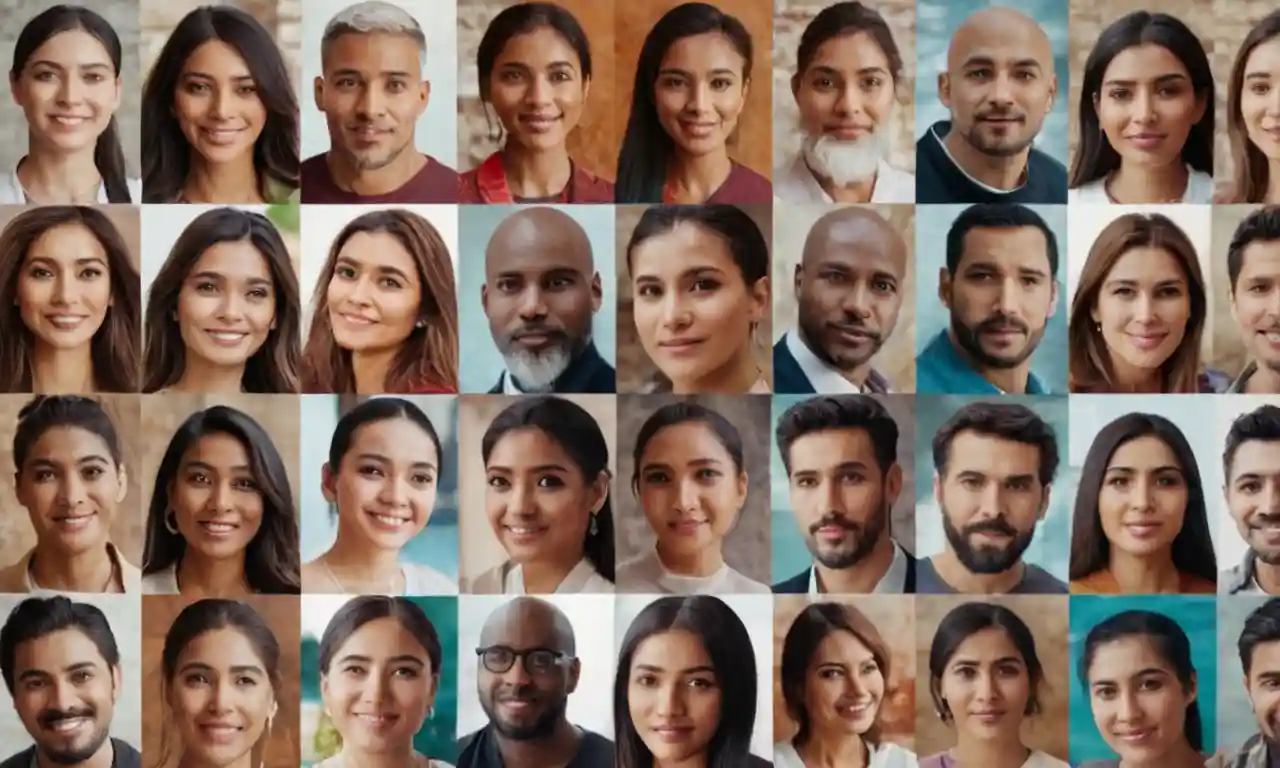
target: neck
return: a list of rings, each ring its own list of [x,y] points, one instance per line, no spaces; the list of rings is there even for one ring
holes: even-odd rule
[[[1280,160],[1270,160],[1268,163],[1268,182],[1262,202],[1267,204],[1274,205],[1280,204]]]
[[[194,392],[226,394],[243,392],[244,365],[228,366],[220,366],[188,353],[183,371],[177,382],[167,389],[174,392]]]
[[[949,543],[944,552],[934,557],[932,563],[939,576],[958,593],[967,594],[1007,594],[1022,581],[1025,571],[1025,564],[1020,560],[1007,570],[993,574],[977,574],[968,570],[960,561]]]
[[[392,592],[401,579],[402,572],[399,560],[399,551],[370,546],[359,535],[345,534],[340,523],[338,535],[333,546],[320,558],[323,563],[341,582],[338,586],[350,591],[357,587],[370,586],[369,592],[378,592],[389,588]],[[366,590],[353,590],[361,593]]]
[[[30,577],[41,589],[86,593],[100,593],[113,579],[115,565],[105,545],[68,556],[62,553],[52,552],[37,545],[30,567]],[[114,591],[113,585],[108,587],[107,591]]]
[[[664,550],[660,540],[654,549],[660,564],[668,571],[679,576],[696,577],[706,577],[717,573],[725,564],[720,546],[716,545],[705,547],[695,552],[687,554],[681,553],[674,553]]]
[[[86,344],[70,349],[52,348],[43,344],[36,344],[32,362],[32,387],[34,392],[46,394],[65,394],[88,393],[95,391],[91,344]]]
[[[387,380],[393,360],[400,350],[397,346],[393,348],[351,353],[351,361],[355,382],[356,394],[364,395],[381,394],[386,392]]]
[[[1163,166],[1134,168],[1132,164],[1121,163],[1120,167],[1105,183],[1108,194],[1115,203],[1129,204],[1147,204],[1177,202],[1182,200],[1189,182],[1189,171],[1180,158]]]
[[[1275,394],[1280,393],[1280,372],[1273,370],[1270,366],[1260,363],[1255,363],[1254,371],[1245,382],[1244,391],[1248,394]]]
[[[894,543],[887,534],[883,534],[869,554],[850,567],[838,569],[833,569],[816,562],[814,566],[821,592],[840,594],[870,594],[884,577],[891,565],[896,552]]]
[[[566,148],[562,145],[546,151],[535,151],[508,140],[502,151],[503,166],[509,189],[513,197],[522,199],[549,198],[560,194],[570,183],[572,167]]]
[[[688,380],[672,380],[672,390],[674,394],[712,393],[729,394],[747,394],[762,376],[749,341],[722,366],[699,378]]]
[[[958,341],[952,328],[948,328],[948,337],[951,344],[957,353],[976,372],[994,386],[1008,394],[1025,394],[1030,375],[1030,358],[1012,367],[995,367],[983,365],[973,358]]]
[[[668,760],[661,760],[655,759],[653,763],[653,768],[706,768],[708,762],[707,753],[704,751],[684,758]]]
[[[1254,561],[1254,577],[1261,589],[1270,596],[1280,594],[1280,564],[1273,565],[1264,562],[1255,556]]]
[[[527,766],[531,768],[557,768],[568,764],[578,752],[581,736],[575,728],[562,718],[556,725],[554,730],[549,736],[539,739],[517,740],[510,739],[495,730],[494,734],[504,766]]]
[[[412,768],[416,761],[416,754],[411,742],[376,752],[371,752],[349,745],[344,745],[339,753],[341,759],[340,764],[345,768]]]
[[[254,750],[249,750],[242,756],[228,763],[205,760],[189,751],[184,752],[176,768],[253,768],[252,758]]]
[[[352,162],[350,157],[339,152],[329,151],[326,155],[326,162],[332,180],[338,188],[360,196],[379,196],[391,194],[402,187],[415,177],[427,163],[427,157],[411,146],[406,146],[390,163],[376,169],[362,169]]]
[[[253,593],[248,583],[245,568],[245,550],[241,550],[232,558],[212,559],[188,545],[177,567],[176,576],[180,591],[185,596],[192,598],[220,598],[245,596]]]
[[[869,203],[873,195],[878,173],[866,179],[857,181],[844,185],[837,185],[828,177],[822,175],[812,169],[806,162],[806,166],[824,191],[836,203]]]
[[[675,203],[688,204],[700,204],[706,202],[726,181],[732,169],[732,164],[726,148],[722,148],[717,151],[697,156],[693,156],[682,153],[667,171],[667,183]]]
[[[1032,751],[1022,744],[1017,728],[1007,733],[1001,733],[989,739],[978,739],[968,735],[961,729],[958,734],[956,746],[951,750],[951,755],[962,768],[1020,768],[1030,757]]]
[[[543,560],[520,563],[525,594],[550,594],[555,592],[567,576],[581,559],[580,551],[572,562]]]
[[[93,755],[86,759],[75,764],[73,768],[111,768],[115,760],[114,745],[108,737]],[[50,759],[37,747],[36,751],[38,768],[68,768],[64,762],[56,762]]]
[[[239,159],[228,163],[210,164],[193,150],[189,174],[182,191],[184,200],[189,203],[252,204],[264,202],[259,186],[258,174],[254,166],[252,152],[247,152]]]
[[[1113,354],[1109,355],[1112,371],[1115,377],[1116,392],[1125,393],[1141,393],[1156,394],[1161,393],[1163,386],[1163,378],[1159,368],[1138,368],[1118,358]]]
[[[969,176],[990,187],[1003,190],[1012,190],[1019,185],[1027,169],[1030,147],[1014,155],[1004,156],[994,156],[983,153],[976,149],[952,127],[942,141],[953,159]]]
[[[865,768],[869,763],[869,749],[861,738],[850,738],[846,732],[827,734],[814,732],[804,744],[795,748],[805,768]]]
[[[1144,760],[1135,760],[1121,759],[1119,768],[1200,768],[1205,765],[1205,757],[1200,754],[1184,739],[1178,739],[1176,744],[1163,754],[1151,756]]]
[[[96,203],[102,180],[94,158],[94,147],[89,147],[73,152],[63,152],[29,139],[29,153],[19,162],[18,171],[19,181],[35,202],[46,204],[73,204]]]
[[[1136,556],[1119,550],[1113,545],[1110,549],[1108,569],[1118,585],[1121,594],[1177,594],[1180,590],[1180,581],[1178,572],[1173,562],[1171,550],[1166,550],[1148,557]]]

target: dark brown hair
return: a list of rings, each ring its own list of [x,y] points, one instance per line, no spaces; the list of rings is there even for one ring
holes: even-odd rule
[[[1249,138],[1242,113],[1241,101],[1244,85],[1245,67],[1250,56],[1257,47],[1280,35],[1280,10],[1275,10],[1258,22],[1248,33],[1239,49],[1231,70],[1228,81],[1226,119],[1234,172],[1231,189],[1224,202],[1239,203],[1251,203],[1262,202],[1269,184],[1269,161]]]

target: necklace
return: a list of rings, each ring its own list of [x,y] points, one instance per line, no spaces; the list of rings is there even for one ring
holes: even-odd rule
[[[323,558],[318,561],[325,571],[330,580],[345,594],[362,594],[358,591],[349,589],[337,575]],[[393,575],[388,582],[389,589],[385,590],[382,594],[395,595],[400,592],[394,588],[397,577]]]

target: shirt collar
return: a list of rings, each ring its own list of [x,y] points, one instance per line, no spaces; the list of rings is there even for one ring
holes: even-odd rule
[[[871,593],[890,594],[900,594],[906,591],[907,559],[905,551],[894,541],[894,555],[890,565],[880,580],[873,589]],[[811,565],[809,569],[808,589],[807,593],[812,596],[822,594],[816,577],[816,567]]]
[[[1227,586],[1227,594],[1233,594],[1254,590],[1263,591],[1256,581],[1256,555],[1250,549],[1244,556],[1240,564],[1233,569],[1230,575],[1230,580]]]
[[[108,541],[106,547],[108,555],[112,562],[115,570],[115,575],[119,580],[121,586],[125,593],[140,591],[140,583],[136,586],[132,584],[130,567],[121,557],[115,545]],[[34,547],[26,553],[22,561],[22,571],[23,585],[26,592],[30,593],[54,591],[37,586],[31,576],[30,567],[35,551]]]
[[[1246,367],[1230,386],[1227,393],[1245,393],[1248,381],[1257,369],[1257,362],[1251,360]]]
[[[1030,155],[1029,155],[1017,185],[1011,189],[1003,189],[990,186],[971,176],[951,154],[944,140],[945,136],[950,132],[952,125],[950,121],[942,121],[935,124],[930,128],[930,132],[942,153],[953,166],[960,173],[972,184],[991,194],[1000,195],[1006,195],[1017,191],[1026,186],[1029,176]],[[939,128],[944,129],[939,134]],[[1035,151],[1033,146],[1030,151]]]
[[[803,149],[795,154],[793,161],[786,168],[778,182],[779,197],[796,202],[821,202],[831,203],[835,202],[818,181],[815,175],[806,162]],[[889,177],[895,172],[883,157],[877,161],[876,178],[870,202],[891,202]]]
[[[860,386],[850,381],[815,354],[797,330],[785,333],[787,348],[816,392],[826,394],[840,394],[887,393],[887,387],[878,390],[876,386],[877,380],[888,384],[884,377],[873,371],[869,374],[865,386]]]
[[[960,354],[944,329],[928,345],[921,356],[925,361],[938,369],[935,373],[946,380],[946,389],[957,394],[1007,394],[990,382],[971,366]],[[1033,372],[1029,371],[1026,386],[1026,395],[1037,395],[1050,394],[1043,384]]]

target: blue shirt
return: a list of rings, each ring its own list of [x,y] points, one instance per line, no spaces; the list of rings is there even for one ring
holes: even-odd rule
[[[930,342],[916,359],[917,393],[924,394],[985,395],[1002,393],[999,389],[975,370],[957,351],[948,336],[947,331],[943,330]],[[1033,373],[1029,372],[1025,390],[1027,395],[1046,395],[1050,393],[1044,383]]]

